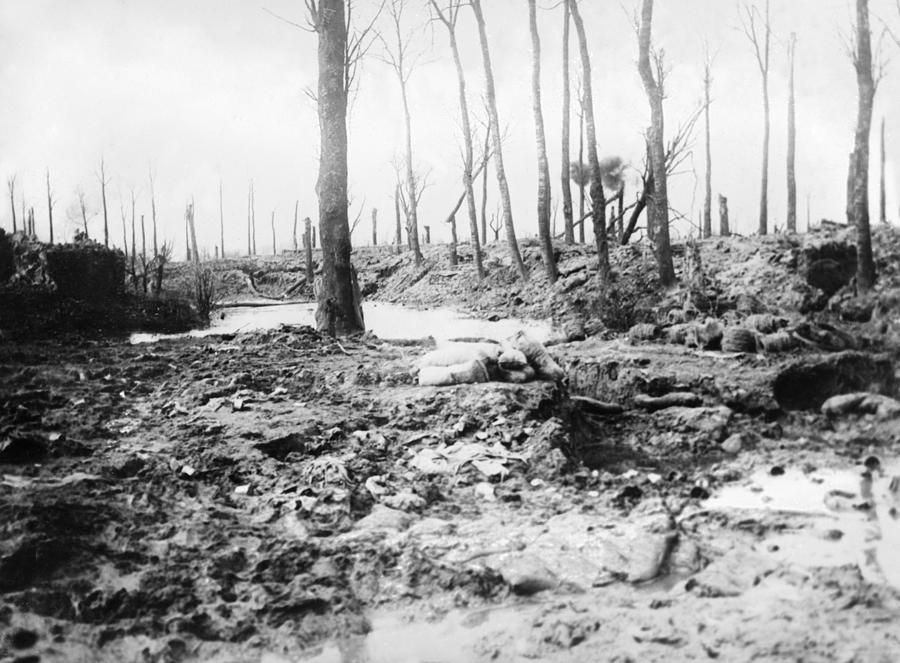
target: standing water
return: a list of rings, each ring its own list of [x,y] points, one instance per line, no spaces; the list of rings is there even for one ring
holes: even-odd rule
[[[543,342],[550,338],[551,328],[549,321],[512,319],[490,321],[474,318],[447,308],[421,310],[390,303],[365,303],[363,307],[366,329],[383,339],[413,339],[431,336],[439,343],[455,338],[474,337],[502,340],[521,330],[525,330],[536,339]],[[183,336],[202,336],[272,329],[282,324],[315,326],[316,303],[297,303],[244,307],[225,307],[215,312],[209,327],[182,334],[173,335],[141,333],[132,334],[131,343],[142,343]]]

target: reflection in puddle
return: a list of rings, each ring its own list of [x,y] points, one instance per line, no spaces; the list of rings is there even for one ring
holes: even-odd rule
[[[550,337],[551,327],[546,321],[506,319],[493,322],[469,317],[447,308],[420,310],[394,304],[380,303],[366,303],[363,307],[367,330],[384,339],[413,339],[431,336],[439,342],[462,337],[479,337],[502,340],[523,329],[527,331],[538,340],[545,341]],[[184,334],[159,334],[137,333],[130,337],[132,343],[154,342],[162,339],[189,336],[200,337],[210,335],[272,329],[282,324],[315,326],[315,303],[299,303],[252,307],[226,307],[214,313],[214,318],[209,327]]]
[[[761,510],[806,515],[814,519],[810,527],[769,536],[759,545],[761,549],[781,560],[809,567],[857,564],[866,579],[873,583],[888,584],[900,589],[900,512],[900,487],[896,478],[900,473],[900,463],[896,463],[866,474],[861,470],[818,470],[808,474],[789,469],[782,477],[760,472],[752,476],[750,485],[732,486],[724,489],[705,504],[709,509],[738,509]]]
[[[537,606],[527,606],[512,606],[464,612],[454,611],[438,622],[420,622],[410,623],[393,614],[376,614],[370,617],[372,628],[370,634],[328,644],[317,654],[303,660],[308,663],[467,663],[477,658],[476,651],[480,642],[494,634],[510,633],[524,621],[532,619],[538,610]],[[270,655],[262,659],[264,663],[285,663],[289,660]]]

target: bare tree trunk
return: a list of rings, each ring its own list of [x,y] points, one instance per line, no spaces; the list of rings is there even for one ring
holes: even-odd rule
[[[148,266],[146,247],[146,240],[145,219],[143,213],[141,216],[142,252],[141,260],[142,264],[142,288],[145,295],[148,290],[148,277],[147,264]]]
[[[588,45],[577,0],[571,4],[572,17],[578,37],[582,66],[583,98],[588,156],[592,174],[590,189],[592,208],[592,220],[598,257],[598,273],[601,283],[608,284],[609,272],[608,237],[606,230],[605,208],[606,208],[599,162],[597,154],[592,93],[591,66]]]
[[[578,160],[580,173],[584,172],[584,100],[583,95],[579,98],[580,111],[579,114],[579,158]],[[584,219],[585,215],[585,192],[583,182],[579,182],[579,219]],[[579,243],[585,244],[585,226],[583,222],[579,226]],[[570,3],[577,0],[568,0]]]
[[[651,127],[649,132],[650,154],[650,163],[653,174],[655,189],[650,201],[652,211],[656,250],[661,283],[665,288],[676,283],[670,245],[667,187],[666,156],[664,139],[663,88],[663,80],[655,80],[650,54],[653,7],[653,0],[643,0],[639,38],[639,70],[647,94],[651,112]],[[663,67],[658,67],[659,77]]]
[[[460,112],[464,142],[464,158],[463,181],[470,226],[470,240],[472,244],[477,277],[480,282],[484,277],[484,272],[481,245],[479,240],[477,215],[473,181],[474,153],[464,71],[461,61],[455,31],[456,21],[461,3],[460,0],[452,0],[445,14],[439,7],[436,0],[430,0],[433,9],[447,29],[457,75]],[[451,217],[451,230],[452,234],[451,251],[451,264],[456,265],[458,261],[455,213]]]
[[[222,181],[220,178],[219,189],[220,217],[220,246],[221,250],[220,255],[223,260],[225,257],[224,232],[224,217],[223,194],[223,186]]]
[[[472,0],[471,5],[474,12],[478,26],[481,50],[486,82],[486,94],[491,130],[493,138],[493,155],[497,176],[503,210],[508,247],[512,260],[522,280],[528,280],[529,274],[522,260],[517,243],[512,213],[510,193],[505,173],[502,150],[502,143],[493,74],[485,23],[481,6],[481,0]]]
[[[532,45],[532,93],[538,164],[538,180],[537,211],[538,227],[547,277],[551,284],[557,280],[557,273],[550,226],[550,177],[541,100],[540,61],[540,39],[537,26],[536,7],[536,0],[528,0],[529,12],[529,22]]]
[[[451,266],[458,266],[458,241],[456,221],[455,212],[450,218],[449,222],[451,229],[451,239],[449,249],[449,262]]]
[[[104,244],[107,248],[109,245],[109,237],[108,214],[106,192],[106,186],[108,182],[105,175],[105,165],[104,158],[101,157],[100,179],[101,183],[101,194],[103,215],[104,227]]]
[[[426,225],[424,227],[423,225],[425,236],[425,244],[427,245],[431,243],[430,228],[430,226]]]
[[[856,21],[855,50],[853,61],[856,70],[858,90],[858,112],[854,151],[852,156],[849,180],[852,184],[851,195],[848,201],[848,223],[857,227],[857,287],[863,292],[867,292],[873,287],[875,280],[875,270],[872,251],[870,228],[868,190],[869,170],[869,142],[876,83],[873,72],[871,37],[868,4],[868,0],[856,0]]]
[[[53,208],[54,202],[52,196],[49,168],[48,168],[46,172],[47,199],[48,207],[49,233],[49,243],[54,244]]]
[[[12,215],[12,230],[14,234],[17,230],[16,210],[15,203],[15,197],[14,193],[15,189],[15,182],[16,176],[14,175],[8,178],[8,184]],[[26,221],[23,217],[23,223]]]
[[[127,220],[125,208],[123,203],[120,198],[120,210],[122,223],[123,235],[123,251],[127,262],[129,254],[128,247]]]
[[[295,210],[293,224],[293,230],[292,234],[293,244],[293,250],[296,252],[298,249],[298,237],[297,233],[298,229],[298,222],[299,200],[295,201]]]
[[[194,205],[193,200],[187,205],[186,218],[186,223],[188,228],[189,228],[192,253],[195,266],[199,266],[200,262],[198,245],[196,235],[196,231],[194,215]]]
[[[711,131],[710,120],[711,88],[712,82],[711,71],[712,63],[708,52],[704,65],[704,107],[705,129],[705,155],[706,161],[704,206],[703,211],[702,234],[705,239],[712,235],[712,198],[711,175],[712,164],[711,153]]]
[[[252,180],[251,178],[248,190],[247,228],[247,254],[248,256],[252,255],[252,224],[251,219],[252,211]]]
[[[565,232],[564,240],[566,244],[574,244],[574,233],[570,165],[570,126],[571,104],[569,51],[570,19],[570,0],[563,0],[564,19],[562,53],[563,98],[562,117],[562,133],[561,178]]]
[[[482,173],[482,188],[481,211],[481,220],[482,244],[487,244],[487,205],[488,183],[488,168],[486,162],[485,167]],[[487,126],[484,145],[484,154],[488,156],[490,148],[490,125]]]
[[[317,188],[319,203],[319,219],[322,247],[322,290],[319,298],[316,319],[318,329],[334,335],[361,331],[365,328],[354,269],[351,263],[351,245],[348,216],[347,175],[347,90],[345,86],[347,33],[344,0],[319,0],[316,20],[318,39],[318,67],[319,71],[317,101],[320,130],[320,155]]]
[[[79,195],[79,204],[83,222],[83,226],[85,239],[89,239],[88,223],[86,213],[87,213],[86,202],[86,196],[84,192],[80,190]]]
[[[402,252],[402,223],[400,205],[400,184],[398,182],[395,188],[394,199],[395,213],[396,231],[395,242],[397,255]]]
[[[795,98],[794,72],[796,41],[796,33],[791,33],[788,47],[789,63],[788,131],[787,160],[787,215],[786,224],[788,233],[796,233],[796,210],[797,206],[796,195],[795,157],[796,151]]]
[[[132,190],[132,204],[131,227],[131,273],[132,285],[136,293],[137,290],[137,283],[136,260],[137,255],[136,250],[136,228],[134,192]]]
[[[304,222],[305,229],[304,232],[304,240],[306,259],[306,279],[308,284],[312,286],[314,282],[314,272],[312,238],[312,225],[310,217],[305,217]]]
[[[730,230],[727,198],[719,193],[718,197],[719,207],[720,233],[719,234],[724,237],[730,236]]]
[[[765,1],[765,14],[761,18],[763,26],[757,26],[758,11],[755,6],[745,6],[742,18],[744,31],[752,46],[761,76],[763,97],[764,123],[760,203],[758,231],[759,235],[766,235],[768,227],[768,174],[770,131],[769,71],[770,59],[770,44],[771,30],[769,0]],[[759,35],[759,28],[763,31],[763,35]]]
[[[271,224],[272,242],[273,256],[277,255],[276,237],[275,220],[275,210],[273,210],[271,215],[271,219],[270,226]]]
[[[621,244],[624,237],[624,201],[625,187],[624,180],[619,190],[617,197],[617,212],[616,216],[618,228],[617,236],[620,244]]]
[[[255,223],[255,188],[251,179],[251,216],[252,238],[252,254],[257,256],[257,231]]]
[[[886,209],[886,170],[885,125],[885,118],[882,117],[880,129],[880,164],[879,187],[880,196],[879,199],[879,218],[881,224],[887,224]]]
[[[378,243],[377,238],[377,208],[372,208],[372,247],[377,246]]]

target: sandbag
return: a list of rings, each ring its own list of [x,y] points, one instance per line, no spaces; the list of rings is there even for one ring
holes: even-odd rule
[[[484,362],[478,359],[447,366],[425,366],[420,369],[418,378],[420,386],[448,386],[462,384],[489,382],[489,374]]]
[[[520,331],[509,339],[509,343],[512,347],[521,351],[526,357],[540,379],[554,381],[561,381],[566,377],[566,373],[553,359],[542,344],[531,338],[525,331]]]
[[[473,361],[496,361],[501,352],[500,344],[488,343],[448,343],[448,344],[425,354],[418,361],[418,367],[448,367]]]

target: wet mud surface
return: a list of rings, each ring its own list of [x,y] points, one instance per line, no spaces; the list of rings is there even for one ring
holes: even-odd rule
[[[701,403],[652,411],[633,406],[611,416],[586,410],[554,383],[464,385],[446,389],[416,386],[412,368],[427,345],[385,343],[371,337],[336,344],[305,327],[162,342],[149,345],[77,339],[3,346],[0,356],[3,390],[0,501],[0,660],[218,661],[733,660],[895,660],[900,650],[897,530],[898,419],[863,415],[833,420],[813,410],[775,414],[772,381],[789,359],[720,355],[659,346],[574,343],[553,348],[569,369],[571,391],[626,403],[648,382],[697,391]],[[615,380],[590,378],[586,360],[620,366]],[[722,446],[738,435],[740,450]]]

